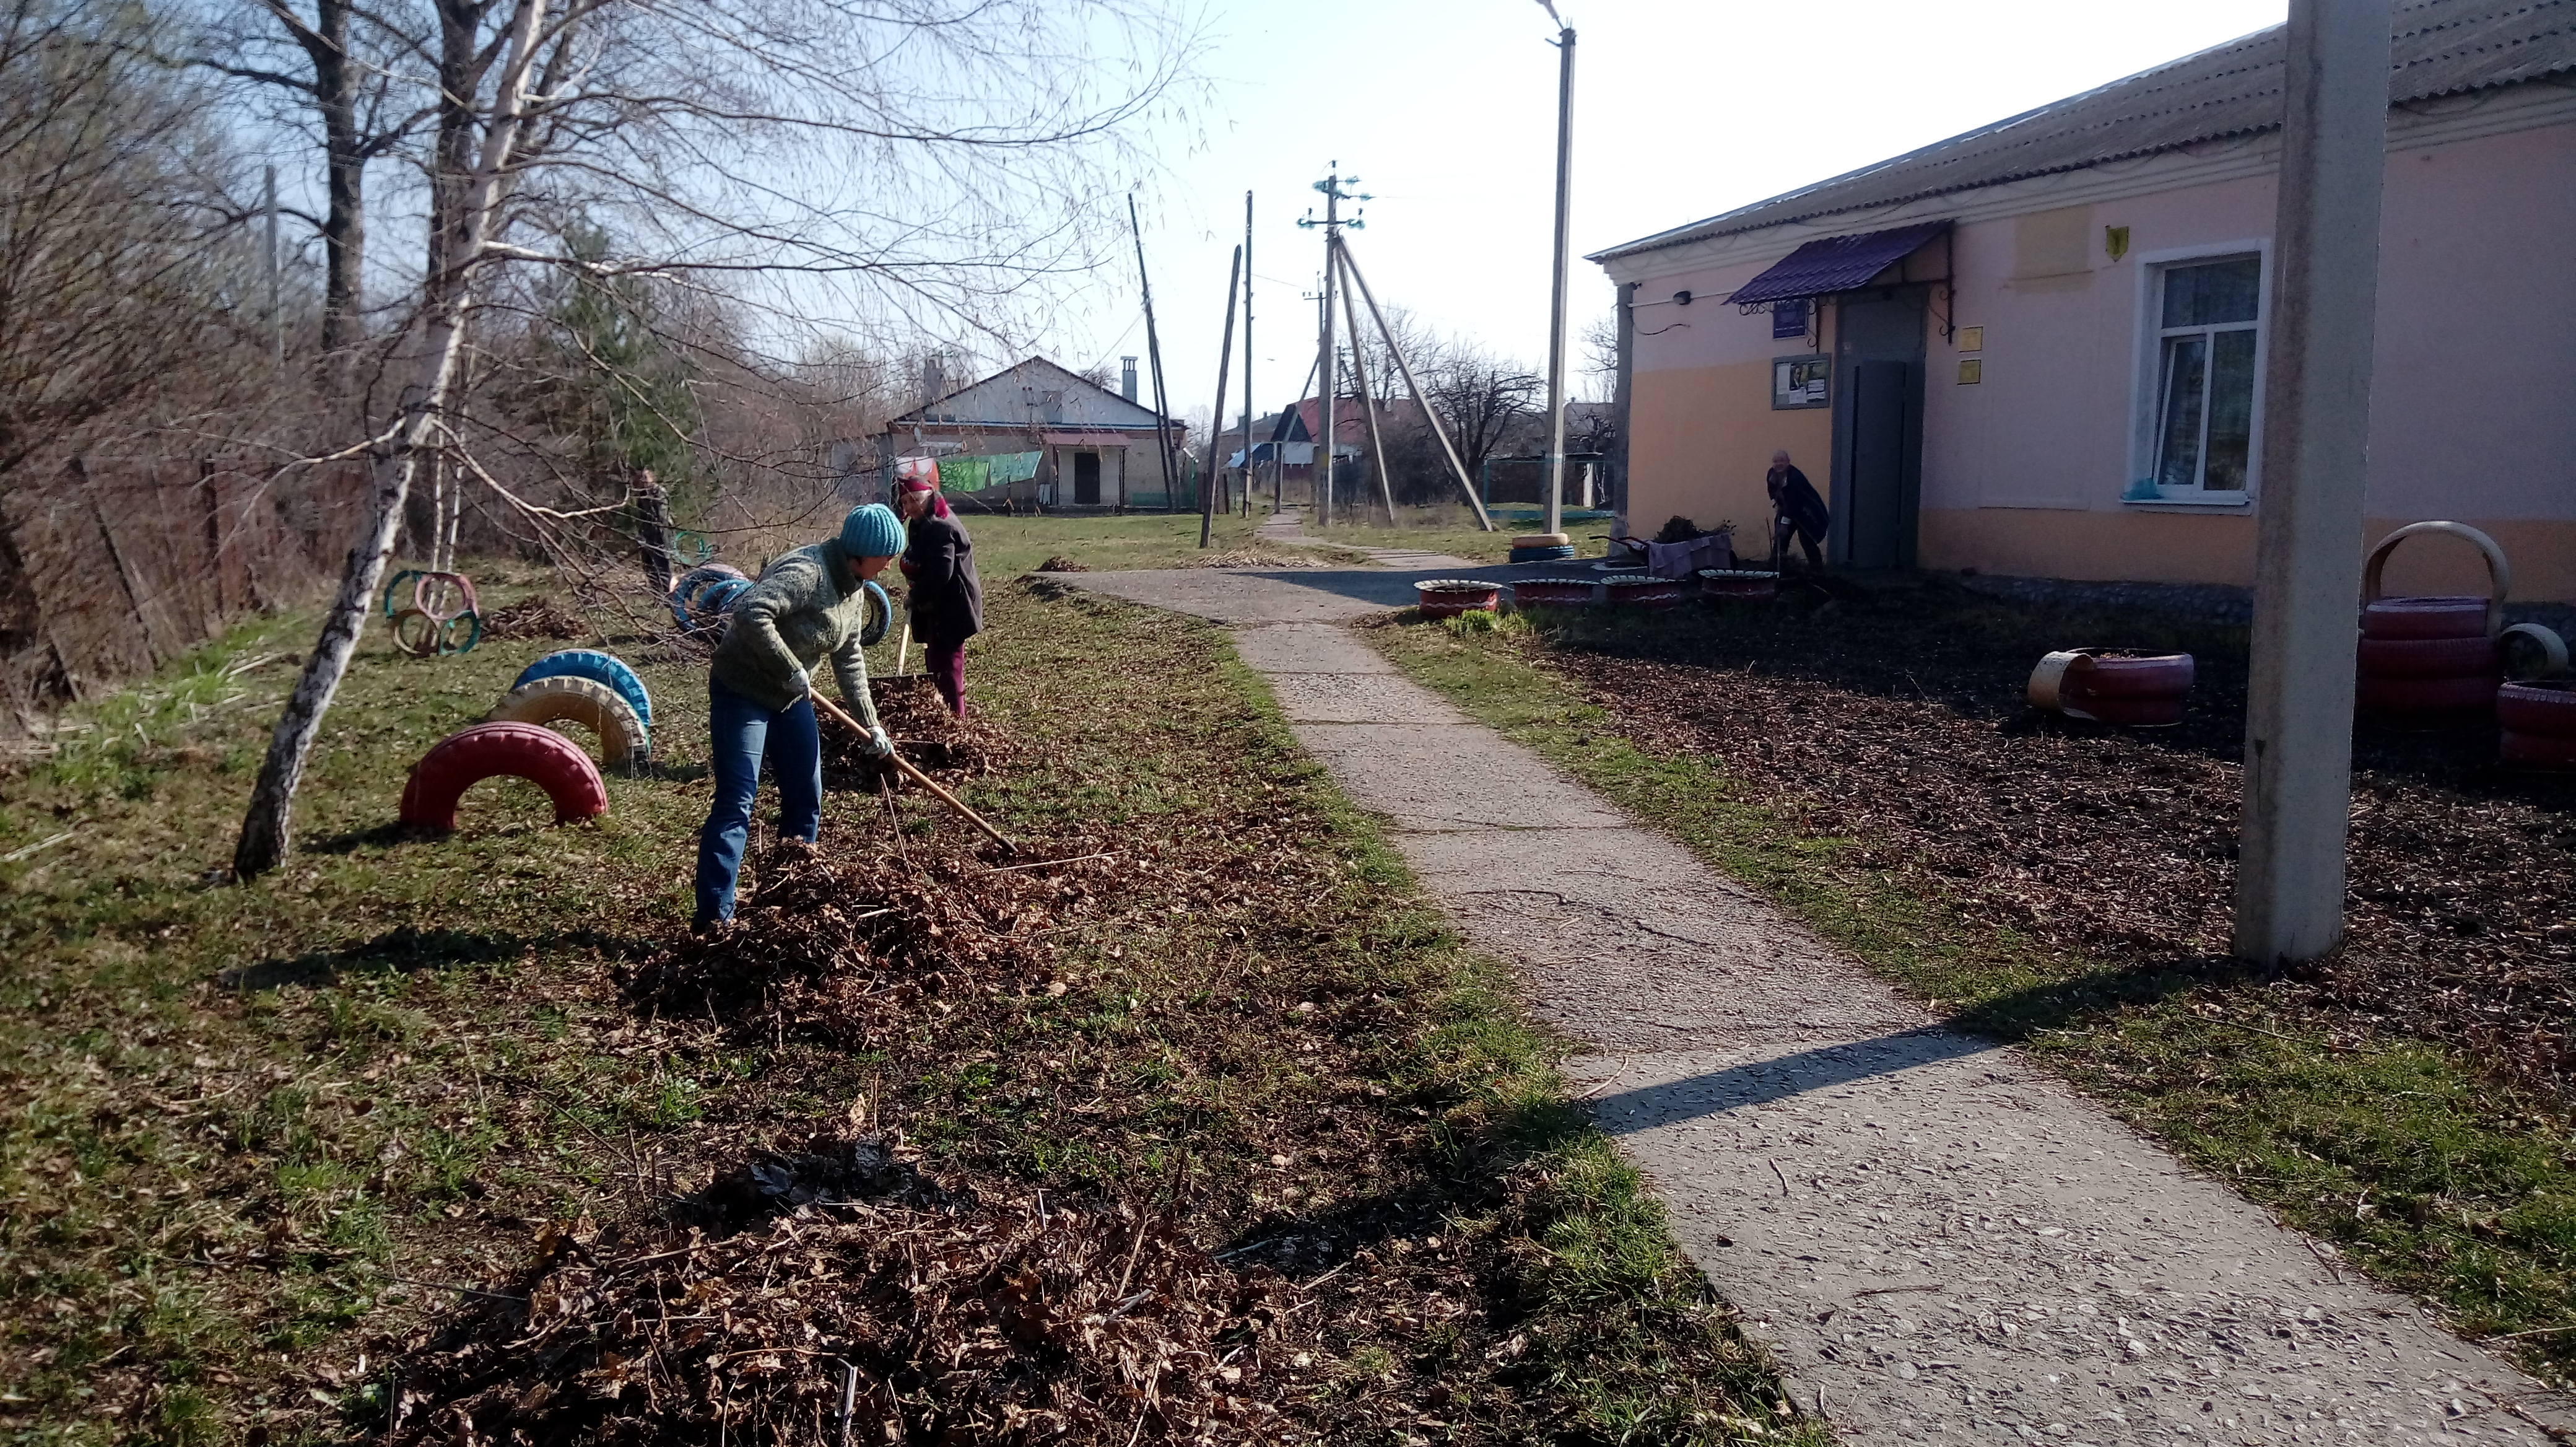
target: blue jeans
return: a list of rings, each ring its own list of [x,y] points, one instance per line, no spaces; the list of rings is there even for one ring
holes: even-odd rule
[[[701,833],[695,879],[697,923],[733,918],[739,870],[754,806],[764,753],[779,789],[779,835],[811,841],[817,837],[822,797],[821,760],[817,719],[811,700],[801,700],[784,711],[773,711],[710,678],[710,760],[716,791],[708,820]]]

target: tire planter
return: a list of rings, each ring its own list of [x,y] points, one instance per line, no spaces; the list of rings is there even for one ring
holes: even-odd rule
[[[1547,606],[1552,607],[1587,606],[1595,602],[1597,585],[1591,580],[1556,578],[1519,581],[1511,585],[1515,607]]]
[[[748,579],[725,579],[702,588],[697,594],[691,611],[700,630],[711,630],[717,627],[735,604],[754,585]]]
[[[2360,638],[2356,663],[2356,702],[2360,708],[2399,718],[2427,719],[2491,711],[2504,677],[2498,636],[2503,629],[2502,608],[2510,587],[2510,570],[2501,548],[2484,532],[2452,521],[2428,521],[2406,525],[2389,534],[2371,551],[2365,568]],[[2483,598],[2449,595],[2385,598],[2381,595],[2385,564],[2400,542],[2433,534],[2459,538],[2479,549],[2490,578],[2490,594]]]
[[[2035,669],[2026,692],[2032,705],[2073,718],[2132,727],[2159,727],[2180,724],[2186,699],[2196,679],[2196,665],[2190,654],[2129,656],[2078,648],[2047,654]]]
[[[591,730],[599,738],[602,761],[612,771],[631,774],[650,765],[651,756],[649,732],[628,701],[611,686],[585,677],[554,674],[514,688],[488,716],[486,722],[512,722],[542,725],[560,722],[577,723]]]
[[[1509,563],[1522,564],[1543,562],[1568,561],[1575,557],[1576,550],[1570,543],[1529,547],[1514,546],[1508,552]]]
[[[2507,730],[2525,734],[2576,738],[2576,686],[2551,686],[2526,683],[2507,683],[2500,688],[2496,701],[2497,720]]]
[[[502,776],[526,778],[545,790],[554,804],[558,825],[604,814],[609,806],[601,775],[586,753],[569,739],[544,727],[515,721],[473,725],[447,737],[425,754],[412,769],[402,797],[400,817],[405,824],[444,831],[457,829],[457,806],[466,789],[485,779]]]
[[[1720,601],[1764,601],[1777,599],[1780,576],[1777,571],[1700,569],[1697,573],[1701,586],[1701,595],[1704,599]]]
[[[2482,634],[2468,637],[2400,638],[2363,637],[2358,644],[2358,670],[2363,675],[2388,678],[2446,678],[2502,672],[2497,641]]]
[[[2559,769],[2576,768],[2576,736],[2539,734],[2528,734],[2507,730],[2500,735],[2499,755],[2502,762],[2518,766]]]
[[[1415,582],[1419,611],[1425,619],[1447,618],[1470,612],[1491,612],[1498,611],[1501,587],[1496,583],[1459,579],[1429,579]]]
[[[1685,580],[1623,576],[1609,578],[1604,585],[1604,600],[1612,606],[1661,610],[1677,608],[1690,599],[1694,591]]]
[[[613,689],[627,702],[647,730],[652,726],[652,705],[646,687],[634,670],[612,654],[592,649],[568,649],[551,653],[533,662],[518,675],[511,686],[514,690],[545,677],[567,676],[591,679]]]

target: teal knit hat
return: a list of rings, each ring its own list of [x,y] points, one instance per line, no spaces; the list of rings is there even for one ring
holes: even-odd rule
[[[892,510],[882,504],[871,503],[854,508],[847,514],[840,529],[839,540],[845,553],[853,558],[894,556],[903,552],[906,544],[905,529]]]

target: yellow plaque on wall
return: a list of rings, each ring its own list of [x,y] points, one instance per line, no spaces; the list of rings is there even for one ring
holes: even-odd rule
[[[1957,382],[1963,385],[1980,383],[1982,379],[1982,358],[1969,358],[1958,361]]]
[[[1983,326],[1959,327],[1957,334],[1957,349],[1966,352],[1977,352],[1982,350]]]

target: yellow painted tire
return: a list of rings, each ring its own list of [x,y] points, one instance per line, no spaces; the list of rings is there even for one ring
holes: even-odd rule
[[[1571,536],[1563,533],[1536,533],[1513,536],[1511,546],[1517,548],[1540,548],[1569,546],[1572,541]]]
[[[486,722],[516,722],[541,725],[567,721],[588,728],[598,737],[602,762],[612,770],[634,771],[650,761],[649,733],[634,709],[616,690],[594,680],[565,674],[537,678],[512,690],[488,716]]]

